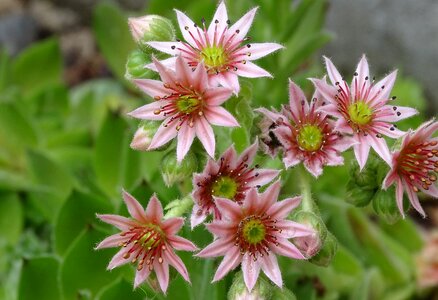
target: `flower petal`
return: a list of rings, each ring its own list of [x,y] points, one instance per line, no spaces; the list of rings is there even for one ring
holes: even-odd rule
[[[170,55],[175,56],[179,55],[182,52],[178,49],[179,47],[179,42],[172,42],[153,41],[149,42],[146,42],[146,44],[155,49],[162,52],[166,53]]]
[[[257,112],[261,113],[268,118],[273,122],[275,123],[276,122],[280,119],[286,120],[287,119],[283,114],[276,112],[274,112],[262,107],[259,108],[254,110]]]
[[[392,161],[390,153],[388,147],[384,138],[377,138],[377,137],[373,135],[369,135],[367,138],[369,144],[384,161],[389,165],[391,165]]]
[[[224,29],[229,26],[228,25],[227,23],[228,19],[227,10],[224,2],[222,1],[217,8],[217,9],[208,28],[208,35],[210,39],[213,44],[217,44],[219,38],[224,31]]]
[[[370,91],[368,98],[368,102],[371,107],[375,106],[377,104],[382,102],[385,103],[389,100],[389,96],[394,85],[397,74],[397,70],[395,70],[381,80],[375,84],[373,86]]]
[[[161,222],[161,221],[163,217],[163,211],[161,203],[158,199],[156,195],[154,193],[150,199],[146,209],[146,214],[147,218],[155,222]]]
[[[319,177],[322,173],[323,172],[322,165],[322,161],[318,158],[320,157],[312,157],[312,158],[304,160],[304,165],[307,171],[312,174],[315,178]]]
[[[281,288],[282,286],[282,278],[281,273],[276,256],[277,255],[265,255],[265,256],[261,258],[261,267],[266,276],[279,287]]]
[[[163,82],[157,80],[147,79],[135,79],[131,81],[133,81],[135,85],[145,93],[151,97],[153,98],[157,96],[161,98],[162,97],[171,93],[172,91],[164,87]]]
[[[292,198],[288,198],[279,202],[277,202],[273,205],[271,206],[267,212],[268,215],[271,215],[272,218],[278,219],[282,219],[286,218],[288,214],[300,204],[301,200],[301,196],[297,196]]]
[[[126,254],[129,250],[129,248],[122,248],[115,254],[109,263],[107,267],[108,270],[111,270],[115,268],[130,262],[132,261],[128,258],[129,259],[124,258],[125,252]],[[137,253],[132,253],[135,254]]]
[[[214,257],[221,256],[229,252],[231,248],[234,248],[234,236],[232,236],[225,238],[221,238],[216,240],[207,246],[194,256],[206,258],[207,257]]]
[[[215,282],[221,279],[232,270],[238,266],[241,261],[241,255],[239,251],[239,248],[233,245],[232,245],[230,249],[229,249],[218,267],[218,268],[215,274],[212,282]]]
[[[173,218],[169,218],[162,222],[162,230],[166,232],[166,235],[170,236],[174,235],[181,229],[184,224],[184,218],[180,217],[171,217]]]
[[[104,222],[105,222],[114,226],[121,230],[126,230],[135,225],[135,222],[132,220],[122,216],[109,214],[96,214],[97,217]]]
[[[305,116],[309,110],[309,105],[307,101],[306,97],[300,87],[294,83],[294,82],[289,79],[289,103],[292,114],[293,117],[295,122],[298,123],[301,119],[305,117]]]
[[[177,236],[172,236],[167,238],[172,247],[177,250],[189,251],[193,251],[191,252],[198,250],[198,248],[190,241],[184,238]]]
[[[206,225],[206,226],[210,232],[219,237],[226,237],[232,235],[233,233],[234,226],[229,224],[229,222],[227,221],[218,221],[220,220],[216,221]]]
[[[367,60],[365,55],[363,55],[360,60],[358,64],[356,69],[356,73],[357,75],[353,78],[351,86],[351,95],[353,95],[354,99],[359,100],[363,100],[365,95],[367,92],[370,86],[369,73],[369,68]]]
[[[336,83],[341,83],[343,82],[342,77],[337,69],[333,63],[329,58],[324,56],[325,64],[326,64],[327,74],[329,78],[333,85],[336,85]]]
[[[137,220],[141,222],[145,222],[147,218],[143,207],[134,197],[124,190],[122,192],[124,201],[131,216]]]
[[[234,219],[238,218],[241,214],[242,213],[241,208],[237,203],[230,200],[224,198],[220,198],[216,197],[215,200],[216,205],[220,211],[222,215],[229,217],[230,219]]]
[[[239,124],[232,114],[222,107],[218,106],[214,106],[210,107],[205,107],[204,112],[205,117],[208,121],[210,124],[218,126],[233,127],[239,127]]]
[[[164,294],[165,293],[166,293],[168,287],[169,281],[169,268],[167,260],[163,260],[161,264],[158,260],[159,259],[155,259],[154,262],[154,268],[160,287]]]
[[[196,203],[193,207],[193,208],[190,220],[191,222],[191,227],[192,229],[204,222],[207,216],[207,215],[203,213],[199,214],[198,213],[200,209],[200,208]]]
[[[250,61],[258,59],[274,52],[280,49],[284,48],[285,47],[281,45],[276,43],[250,43],[250,48],[246,48],[238,52],[242,52],[242,54],[246,55],[246,60],[250,60]],[[250,53],[250,55],[247,54]]]
[[[215,75],[211,75],[211,77],[216,77],[218,83],[224,87],[232,90],[234,94],[238,94],[240,90],[240,85],[238,80],[238,76],[230,71],[226,72]]]
[[[188,86],[191,84],[192,80],[193,72],[186,61],[181,57],[183,56],[178,56],[176,60],[175,67],[176,74],[180,84],[182,84]]]
[[[154,113],[158,110],[163,106],[169,103],[169,101],[166,101],[160,100],[142,106],[138,108],[133,111],[128,113],[129,116],[139,119],[150,120],[162,120],[166,118],[163,113],[156,114]]]
[[[260,196],[262,204],[262,211],[266,212],[270,208],[277,203],[278,198],[281,188],[281,181],[277,180],[266,189]]]
[[[109,236],[100,242],[95,248],[95,250],[106,248],[117,247],[121,244],[119,243],[126,241],[126,237],[119,234],[115,234]]]
[[[236,165],[238,165],[241,163],[247,164],[250,165],[252,164],[255,157],[256,156],[259,144],[257,138],[256,141],[242,152],[238,159],[238,161]]]
[[[206,118],[201,116],[196,120],[195,125],[196,134],[199,139],[203,145],[207,153],[212,157],[214,157],[215,151],[215,139],[213,130],[211,126],[206,119]]]
[[[232,96],[232,90],[228,88],[220,87],[216,87],[207,90],[204,95],[204,99],[206,99],[206,102],[211,106],[217,106],[222,104]]]
[[[328,85],[325,81],[319,79],[313,78],[309,79],[311,80],[315,87],[318,91],[324,98],[325,99],[331,103],[336,105],[337,103],[335,96],[337,93],[336,89],[332,86]]]
[[[284,256],[297,259],[305,259],[305,258],[301,252],[297,249],[297,247],[287,240],[282,238],[278,238],[277,240],[277,244],[273,244],[271,245],[271,249],[276,253],[281,255]]]
[[[189,32],[191,27],[193,31],[195,29],[196,29],[194,26],[195,22],[190,19],[187,15],[180,11],[176,9],[174,9],[176,13],[177,17],[178,25],[179,23],[180,30],[184,38],[190,45],[195,47],[196,43],[192,36],[191,36]]]
[[[177,149],[177,161],[180,162],[183,160],[187,153],[189,151],[195,137],[196,133],[195,129],[191,127],[187,124],[183,124],[183,125],[178,132]]]
[[[134,283],[134,289],[138,287],[138,286],[144,282],[151,272],[151,271],[148,267],[144,267],[140,270],[137,270],[136,273]]]
[[[242,262],[242,268],[243,278],[247,288],[250,292],[252,290],[254,286],[257,281],[260,271],[260,262],[259,260],[255,261],[253,259],[247,252],[243,257]]]
[[[400,179],[398,181],[397,179],[395,191],[396,193],[396,200],[397,206],[403,218],[405,218],[405,214],[403,204],[403,185]]]
[[[262,186],[270,182],[280,174],[280,170],[268,169],[260,169],[256,170],[256,172],[258,175],[258,176],[251,180],[252,185],[255,186],[259,185]]]
[[[247,34],[253,22],[254,17],[258,8],[257,6],[249,11],[230,27],[228,31],[231,34],[236,34],[235,39],[236,40],[241,40],[246,37]]]
[[[375,116],[374,121],[393,122],[397,122],[415,115],[419,113],[416,109],[408,107],[396,106],[388,106],[390,105],[386,106],[376,113],[376,118]]]
[[[176,129],[178,123],[177,121],[173,121],[169,124],[171,117],[168,117],[168,118],[164,120],[153,137],[148,149],[151,150],[159,147],[165,144],[177,136],[178,132]]]
[[[408,187],[406,183],[404,182],[406,187],[406,191],[408,195],[409,200],[412,205],[422,216],[424,219],[426,216],[426,214],[421,205],[417,194],[412,188]]]
[[[163,83],[166,84],[170,85],[171,87],[176,88],[175,82],[177,81],[174,72],[155,58],[153,57],[152,59]]]
[[[162,65],[169,69],[174,69],[175,67],[176,59],[177,57],[175,56],[173,56],[171,57],[160,61]],[[152,62],[144,66],[145,68],[158,72],[158,70],[155,64],[155,63]]]
[[[361,136],[357,135],[356,136],[357,141],[358,139],[358,143],[353,146],[355,156],[360,168],[361,171],[365,165],[368,158],[370,147],[370,146]]]
[[[264,69],[249,61],[248,60],[245,64],[243,63],[238,64],[237,71],[233,72],[239,76],[250,78],[267,77],[273,77],[271,74]]]
[[[293,221],[287,220],[279,220],[276,225],[278,229],[282,230],[281,235],[282,236],[289,239],[289,238],[302,237],[311,235],[315,233],[314,230],[307,226]]]
[[[190,283],[190,280],[189,275],[187,269],[185,265],[179,256],[175,254],[172,250],[168,250],[163,252],[164,259],[177,270],[178,274],[179,272],[185,280]]]

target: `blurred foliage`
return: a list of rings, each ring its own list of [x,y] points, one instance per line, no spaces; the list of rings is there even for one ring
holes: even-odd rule
[[[174,214],[180,206],[187,206],[187,187],[166,187],[161,176],[159,163],[165,152],[142,153],[131,150],[129,143],[138,124],[125,114],[146,101],[125,79],[125,63],[134,46],[126,21],[127,14],[111,4],[100,4],[96,7],[92,23],[98,46],[116,79],[92,80],[71,88],[67,87],[63,79],[63,63],[58,41],[53,38],[36,43],[14,58],[0,51],[0,299],[121,299],[166,298],[144,285],[139,289],[132,291],[133,267],[125,266],[111,272],[106,271],[106,266],[115,250],[93,251],[95,244],[114,230],[95,219],[95,213],[126,213],[126,208],[121,205],[121,187],[131,192],[145,205],[151,193],[156,192],[165,206],[175,199],[184,199],[167,207]],[[325,268],[305,262],[293,262],[284,258],[280,259],[285,285],[300,299],[407,299],[415,296],[413,256],[423,246],[417,230],[410,220],[399,221],[394,225],[371,222],[366,210],[355,208],[344,200],[350,167],[347,163],[344,167],[326,169],[323,175],[311,187],[328,228],[338,241],[340,246],[331,264]],[[261,5],[250,35],[254,41],[277,41],[288,49],[260,60],[260,65],[273,73],[275,80],[258,79],[243,81],[241,94],[226,102],[226,108],[237,117],[242,127],[234,129],[215,128],[217,139],[231,142],[218,144],[219,154],[233,142],[240,152],[252,142],[250,132],[254,125],[252,108],[262,106],[278,106],[287,101],[287,77],[291,78],[310,92],[307,77],[322,75],[322,62],[315,52],[330,40],[330,35],[322,29],[327,4],[325,0],[280,1],[227,1],[230,20],[235,20],[254,5]],[[216,284],[210,283],[217,261],[193,259],[190,253],[181,253],[182,258],[190,267],[192,287],[172,271],[167,298],[173,299],[225,299],[232,282],[232,274]],[[150,0],[147,13],[160,14],[175,20],[173,7],[186,11],[195,21],[213,15],[215,1],[174,1]],[[394,89],[397,103],[424,110],[425,102],[420,87],[411,79],[399,78]],[[202,247],[212,240],[200,226],[193,231],[184,228],[183,235]],[[297,171],[293,169],[283,175],[285,182],[284,194],[295,194],[299,192],[296,182]],[[400,123],[402,128],[416,127],[422,120],[420,116]],[[259,159],[265,166],[281,168],[279,160]]]

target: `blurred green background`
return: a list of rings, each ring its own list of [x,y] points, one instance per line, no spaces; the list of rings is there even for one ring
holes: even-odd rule
[[[134,268],[127,266],[108,272],[106,266],[116,249],[94,251],[93,246],[114,230],[95,219],[95,213],[127,213],[121,202],[121,187],[127,189],[145,205],[154,191],[165,204],[184,195],[177,186],[166,187],[159,172],[163,152],[142,153],[131,150],[129,145],[138,124],[125,113],[148,101],[125,78],[126,57],[136,48],[128,29],[127,17],[154,13],[168,17],[176,24],[173,7],[185,11],[193,20],[210,19],[217,5],[215,1],[174,1],[152,0],[140,5],[128,1],[91,3],[83,1],[82,14],[70,15],[69,10],[78,10],[73,4],[63,5],[63,1],[6,1],[0,8],[6,11],[5,18],[30,10],[41,19],[24,17],[20,26],[28,31],[21,43],[0,45],[0,299],[161,299],[165,297],[145,286],[133,292],[132,285]],[[328,168],[320,179],[312,184],[322,214],[329,229],[339,241],[339,249],[331,265],[325,268],[305,262],[294,263],[282,258],[281,263],[285,285],[300,299],[406,299],[431,297],[430,291],[420,291],[416,283],[416,267],[414,256],[423,246],[418,225],[410,219],[389,225],[383,219],[377,219],[371,207],[359,209],[346,202],[345,197],[350,165],[339,168]],[[216,129],[216,134],[230,142],[218,144],[220,153],[234,141],[239,151],[249,145],[256,131],[251,108],[278,106],[287,102],[287,79],[291,78],[311,95],[311,86],[308,77],[322,76],[324,72],[320,49],[329,42],[336,43],[332,34],[323,28],[329,2],[322,0],[288,1],[251,0],[247,1],[227,1],[228,14],[233,22],[255,5],[261,6],[249,34],[254,42],[274,41],[283,44],[286,49],[256,62],[274,75],[275,79],[242,80],[242,94],[229,101],[227,108],[236,115],[243,126],[234,130]],[[192,281],[192,287],[173,273],[167,297],[171,299],[225,299],[232,280],[231,275],[217,284],[210,284],[218,261],[193,259],[188,253],[181,253],[182,258],[188,266]],[[414,106],[423,113],[427,104],[421,86],[414,80],[400,75],[394,89],[398,104]],[[185,226],[183,235],[202,247],[212,240],[201,226],[192,232]],[[298,193],[294,170],[283,174],[287,183],[282,194]],[[427,212],[432,215],[431,219],[420,220],[423,230],[437,225],[436,208],[425,203]],[[420,116],[399,124],[402,129],[416,126],[425,118]],[[260,160],[266,166],[281,168],[280,160]],[[20,32],[16,26],[4,25],[12,36]]]

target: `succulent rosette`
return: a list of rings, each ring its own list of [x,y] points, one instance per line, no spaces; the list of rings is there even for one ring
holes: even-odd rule
[[[181,56],[176,59],[175,71],[169,69],[154,58],[154,63],[159,72],[162,81],[147,79],[137,79],[132,81],[144,92],[156,101],[140,107],[128,114],[133,117],[145,120],[159,120],[163,121],[150,142],[148,149],[155,149],[165,144],[177,136],[177,158],[180,162],[189,150],[196,135],[210,156],[214,157],[215,149],[215,136],[211,125],[234,127],[239,125],[235,118],[221,106],[232,94],[230,89],[222,87],[210,86],[207,76],[203,69],[202,62],[193,72]]]
[[[282,287],[282,278],[276,255],[280,255],[296,259],[305,259],[302,253],[288,239],[300,236],[311,235],[314,231],[303,225],[286,219],[290,212],[300,204],[301,197],[290,198],[277,202],[280,190],[280,180],[272,184],[264,193],[259,194],[255,188],[250,189],[242,206],[226,198],[215,198],[216,205],[223,216],[223,220],[215,220],[206,227],[217,238],[196,255],[200,257],[213,257],[224,256],[213,278],[213,282],[220,280],[229,272],[241,264],[244,281],[250,292],[253,288],[262,269],[268,278],[278,286]]]
[[[175,9],[179,26],[185,41],[178,40],[169,42],[153,41],[146,43],[150,46],[158,50],[174,56],[163,61],[166,66],[174,66],[176,57],[180,55],[186,59],[190,67],[195,68],[202,62],[212,85],[220,85],[232,89],[234,93],[238,93],[240,89],[238,76],[253,78],[258,77],[272,77],[270,73],[251,62],[284,47],[275,43],[246,43],[250,40],[247,34],[251,26],[258,7],[252,9],[231,26],[229,21],[226,7],[224,2],[221,2],[218,7],[208,28],[203,19],[201,28],[185,14]],[[153,65],[148,65],[148,67],[155,69]]]
[[[371,79],[367,60],[364,55],[359,62],[350,85],[345,81],[330,59],[325,58],[327,73],[332,85],[331,85],[320,79],[312,79],[316,88],[322,95],[327,102],[327,104],[319,108],[320,111],[337,118],[335,129],[344,134],[351,134],[356,143],[353,147],[355,155],[361,169],[365,166],[369,153],[371,146],[381,158],[390,165],[391,157],[386,141],[383,137],[398,138],[406,133],[399,130],[393,122],[399,121],[412,116],[418,113],[414,108],[390,105],[387,103],[395,98],[390,96],[396,77],[397,71],[394,71],[376,83]]]
[[[161,290],[165,293],[167,289],[169,281],[169,265],[173,266],[182,276],[186,281],[190,282],[188,271],[180,258],[175,254],[174,250],[194,251],[198,248],[191,242],[177,235],[176,234],[184,224],[184,218],[169,218],[163,221],[163,210],[160,202],[155,195],[152,196],[145,211],[137,200],[127,192],[123,191],[123,199],[132,218],[127,218],[122,216],[109,214],[97,215],[101,220],[118,228],[121,232],[110,236],[101,241],[95,248],[99,249],[113,247],[121,247],[118,253],[113,257],[108,266],[109,271],[127,263],[137,264],[137,269],[134,282],[134,289],[146,280],[153,270],[155,273]]]
[[[421,191],[435,198],[438,198],[438,190],[436,184],[438,169],[438,138],[432,136],[438,129],[438,122],[431,120],[423,124],[415,131],[410,131],[403,138],[400,149],[392,153],[392,160],[391,169],[384,180],[383,185],[385,189],[394,184],[396,185],[396,199],[397,205],[403,217],[405,216],[403,205],[403,193],[406,192],[411,204],[419,213],[425,217],[425,213],[419,201],[417,193]]]
[[[249,147],[238,156],[233,146],[229,147],[217,161],[210,159],[202,173],[194,175],[193,182],[194,190],[192,195],[195,202],[191,218],[191,224],[192,228],[205,221],[208,215],[213,214],[215,219],[221,219],[221,214],[215,203],[214,197],[220,197],[229,199],[240,205],[242,205],[247,193],[250,188],[264,185],[272,181],[279,174],[279,170],[267,169],[262,169],[257,166],[252,166],[258,147],[257,141]]]

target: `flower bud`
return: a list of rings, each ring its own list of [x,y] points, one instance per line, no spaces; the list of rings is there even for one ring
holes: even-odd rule
[[[350,169],[350,178],[348,182],[346,187],[347,193],[346,201],[353,205],[360,207],[365,206],[369,204],[380,187],[382,182],[379,183],[378,177],[380,161],[375,157],[370,155],[370,157],[365,168],[361,171],[358,164],[354,163]]]
[[[337,251],[338,243],[334,235],[329,232],[328,232],[327,236],[322,247],[318,253],[309,260],[312,263],[319,266],[323,266],[325,267],[329,265],[335,255]]]
[[[271,299],[274,300],[295,300],[297,299],[293,292],[288,289],[285,287],[281,288],[274,288],[273,294]]]
[[[151,121],[143,121],[140,125],[135,133],[132,141],[131,142],[130,147],[135,150],[142,151],[148,151],[148,148],[160,124],[159,122]]]
[[[175,31],[171,21],[166,18],[156,15],[146,15],[146,16],[134,18],[129,18],[128,23],[133,37],[138,46],[146,53],[151,53],[151,48],[145,44],[146,42],[153,41],[169,41],[174,40],[175,36]]]
[[[144,53],[140,50],[134,50],[129,54],[126,65],[125,77],[127,80],[147,78],[150,78],[154,76],[155,72],[148,68],[144,67],[151,62],[150,55]]]
[[[396,203],[394,187],[392,187],[385,190],[379,190],[376,194],[373,199],[373,207],[376,213],[388,223],[393,224],[399,220],[401,216],[398,208]]]
[[[249,292],[244,282],[242,272],[236,273],[231,286],[228,293],[228,300],[268,300],[272,299],[272,286],[266,279],[261,276],[259,276],[257,281],[254,287],[251,292]]]
[[[190,211],[193,205],[194,201],[190,195],[188,195],[182,199],[176,199],[172,201],[165,207],[166,213],[164,217],[166,219],[172,217],[180,217],[184,215],[186,213]]]
[[[198,164],[196,156],[191,150],[180,163],[178,163],[176,155],[174,151],[170,151],[162,158],[161,165],[161,171],[164,181],[167,186],[170,186],[176,183],[182,182],[187,179],[191,179],[193,174],[197,169]]]
[[[358,207],[362,207],[368,205],[373,198],[375,194],[378,190],[377,188],[362,187],[360,186],[355,182],[351,180],[347,183],[346,191],[347,189],[346,200],[347,202],[353,205]]]
[[[317,254],[320,250],[327,236],[327,230],[325,225],[321,218],[312,212],[306,211],[301,211],[294,215],[294,221],[313,229],[314,233],[308,236],[300,237],[293,238],[293,242],[296,246],[306,258],[310,258]]]

